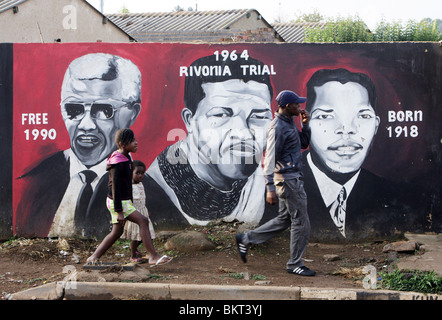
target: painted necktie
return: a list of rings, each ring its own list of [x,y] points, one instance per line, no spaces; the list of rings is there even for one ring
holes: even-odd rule
[[[333,221],[343,236],[345,237],[345,229],[346,207],[346,202],[347,194],[344,186],[341,190],[338,195],[337,200],[334,201],[330,208],[330,214]]]
[[[91,184],[93,180],[98,176],[94,171],[90,170],[84,170],[79,173],[80,177],[83,182],[83,185],[80,191],[76,206],[75,217],[75,225],[78,230],[83,230],[87,211],[91,197],[92,197],[93,191]]]

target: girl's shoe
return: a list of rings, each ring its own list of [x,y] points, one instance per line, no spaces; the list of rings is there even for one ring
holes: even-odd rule
[[[136,263],[142,263],[147,262],[142,258],[130,258],[131,262]]]

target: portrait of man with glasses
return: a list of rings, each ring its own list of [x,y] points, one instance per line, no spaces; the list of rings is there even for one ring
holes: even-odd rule
[[[141,74],[137,66],[129,60],[111,54],[96,53],[84,55],[72,61],[66,71],[61,88],[61,101],[60,105],[61,115],[69,135],[70,148],[56,153],[43,161],[33,169],[18,178],[26,181],[26,187],[17,209],[16,231],[23,235],[34,236],[65,237],[78,236],[99,238],[107,233],[109,220],[104,206],[107,187],[107,176],[104,164],[107,158],[116,148],[114,138],[116,131],[121,128],[127,128],[133,125],[141,110]]]

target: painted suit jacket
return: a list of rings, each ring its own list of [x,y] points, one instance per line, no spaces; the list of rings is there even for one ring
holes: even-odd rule
[[[47,158],[34,168],[22,176],[18,178],[26,184],[16,210],[15,215],[15,231],[18,236],[31,237],[47,237],[56,213],[59,207],[64,195],[70,181],[69,169],[70,165],[69,159],[65,158],[63,151],[60,151]],[[109,233],[110,227],[110,217],[105,204],[106,202],[108,179],[108,172],[99,181],[95,189],[86,214],[86,220],[84,224],[84,235],[88,238],[95,238],[100,239]]]
[[[362,168],[356,181],[347,199],[346,214],[345,238],[341,234],[330,217],[329,209],[326,207],[314,176],[306,158],[308,151],[303,153],[304,161],[304,185],[308,201],[308,210],[311,226],[311,241],[351,241],[369,239],[380,239],[393,236],[400,230],[405,230],[407,226],[414,222],[409,220],[411,206],[407,198],[411,198],[412,191],[405,186],[400,186],[376,175],[367,170]]]

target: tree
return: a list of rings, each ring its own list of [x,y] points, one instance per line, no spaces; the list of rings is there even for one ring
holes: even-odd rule
[[[119,13],[125,14],[130,13],[128,8],[124,5],[123,6],[119,11]]]
[[[425,18],[424,20],[431,24],[436,23],[436,27],[439,32],[442,32],[442,21],[441,19],[437,19],[433,20],[429,18]]]
[[[314,9],[313,13],[307,14],[306,13],[302,13],[295,21],[296,22],[320,22],[324,20],[324,16],[316,9]]]
[[[401,22],[396,21],[390,22],[382,21],[378,23],[374,32],[371,32],[360,18],[358,16],[354,17],[329,19],[326,23],[325,27],[305,28],[304,42],[356,42],[379,41],[438,41],[442,40],[442,33],[437,28],[437,20],[430,22],[426,19],[419,22],[410,19],[404,26]]]
[[[305,31],[304,42],[349,42],[368,41],[372,41],[372,34],[363,21],[357,16],[356,17],[329,19],[328,20],[323,28],[319,27],[313,28],[306,28]]]
[[[379,23],[376,28],[373,39],[375,41],[438,41],[442,39],[442,33],[437,28],[437,22],[435,21],[432,23],[425,19],[423,21],[417,22],[413,20],[409,20],[404,26],[399,22],[393,22],[389,23],[384,21],[384,20]]]

